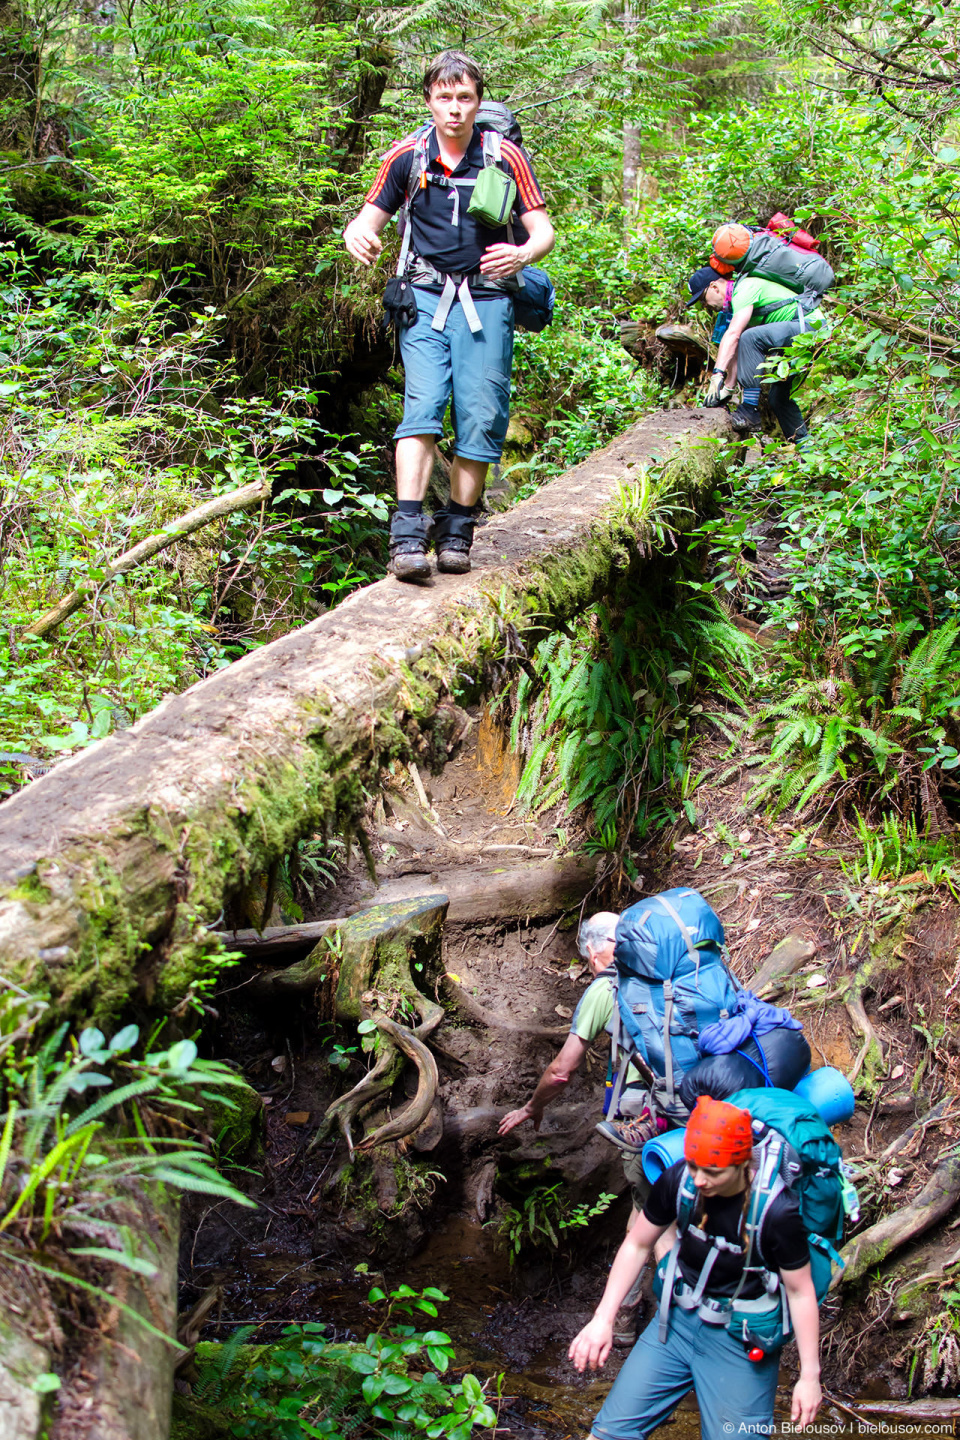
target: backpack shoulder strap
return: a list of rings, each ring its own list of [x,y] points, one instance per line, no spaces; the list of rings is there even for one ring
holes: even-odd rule
[[[396,271],[397,276],[402,276],[405,272],[410,252],[412,235],[411,214],[412,201],[415,195],[426,183],[430,139],[436,127],[431,126],[416,136],[406,183],[406,196],[402,213],[404,227],[401,248]]]
[[[482,130],[483,157],[485,166],[495,165],[506,170],[507,166],[502,156],[502,138],[500,133],[493,129]]]

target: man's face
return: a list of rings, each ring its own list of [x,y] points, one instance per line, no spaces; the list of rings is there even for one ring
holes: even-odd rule
[[[703,298],[708,307],[719,310],[724,307],[726,300],[726,281],[714,281],[708,286]]]
[[[435,83],[427,102],[439,135],[448,140],[455,142],[468,140],[471,135],[480,102],[474,81],[469,76],[461,76],[455,80]]]

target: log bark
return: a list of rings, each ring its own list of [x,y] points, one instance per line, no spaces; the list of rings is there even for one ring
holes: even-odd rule
[[[667,457],[656,484],[684,495],[694,525],[698,503],[715,489],[723,464],[716,440],[730,431],[724,412],[676,410],[649,417],[589,460],[551,481],[479,531],[468,576],[438,576],[431,587],[404,586],[389,578],[355,593],[334,611],[261,649],[165,703],[136,725],[63,761],[0,807],[0,960],[8,977],[46,993],[64,1017],[108,1019],[129,1002],[161,1011],[178,1006],[222,943],[211,934],[226,903],[322,823],[349,822],[391,758],[445,759],[447,737],[459,724],[447,696],[461,674],[478,677],[502,647],[497,620],[506,605],[522,632],[542,634],[608,593],[612,574],[643,574],[650,525],[633,521],[618,500],[618,485],[658,457]]]
[[[832,1286],[853,1284],[871,1269],[882,1263],[899,1247],[923,1233],[949,1213],[960,1199],[960,1156],[955,1155],[941,1162],[921,1192],[910,1204],[886,1217],[857,1236],[846,1245],[841,1253],[847,1267],[835,1278]]]
[[[95,585],[70,592],[40,618],[24,629],[23,634],[39,638],[47,637],[65,620],[81,608],[87,600],[118,576],[127,573],[181,539],[217,519],[269,500],[271,487],[269,482],[255,482],[235,491],[216,497],[169,523],[163,531],[146,538],[105,565],[103,578]]]
[[[436,872],[436,878],[411,876],[384,884],[365,904],[371,906],[416,896],[445,896],[449,899],[448,920],[452,923],[470,923],[502,920],[506,922],[538,918],[550,918],[581,903],[595,884],[599,857],[563,856],[536,864],[499,869],[471,871],[462,867],[455,870]]]
[[[310,951],[323,939],[334,932],[343,922],[342,917],[290,926],[270,927],[261,932],[251,929],[212,932],[227,951],[238,951],[247,958],[265,962]]]

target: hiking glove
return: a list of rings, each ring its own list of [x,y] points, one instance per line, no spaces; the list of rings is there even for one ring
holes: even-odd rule
[[[721,369],[713,369],[706,394],[702,404],[706,408],[714,408],[720,406],[723,402],[722,394],[724,387],[724,381],[726,377],[726,371]]]

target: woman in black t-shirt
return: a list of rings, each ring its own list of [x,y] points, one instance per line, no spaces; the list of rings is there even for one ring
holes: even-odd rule
[[[697,1207],[679,1242],[675,1282],[683,1297],[694,1295],[708,1262],[710,1267],[702,1294],[708,1308],[737,1294],[741,1300],[756,1300],[765,1294],[759,1274],[742,1272],[747,1261],[743,1232],[751,1181],[752,1128],[749,1113],[727,1103],[701,1096],[686,1129],[684,1159],[661,1176],[615,1258],[604,1294],[593,1318],[573,1341],[569,1353],[578,1370],[603,1366],[612,1345],[613,1323],[624,1295],[639,1275],[657,1239],[677,1217],[677,1193],[687,1171],[698,1193]],[[729,1333],[725,1323],[707,1323],[695,1302],[691,1309],[671,1304],[665,1343],[659,1343],[659,1320],[654,1318],[634,1347],[593,1425],[591,1440],[641,1440],[669,1418],[681,1398],[693,1388],[699,1401],[702,1440],[727,1440],[734,1434],[772,1434],[779,1355],[762,1356]],[[772,1199],[763,1226],[764,1264],[777,1273],[786,1295],[800,1359],[800,1375],[793,1392],[791,1419],[802,1427],[812,1423],[820,1406],[818,1304],[812,1280],[807,1239],[795,1197],[787,1189]]]

